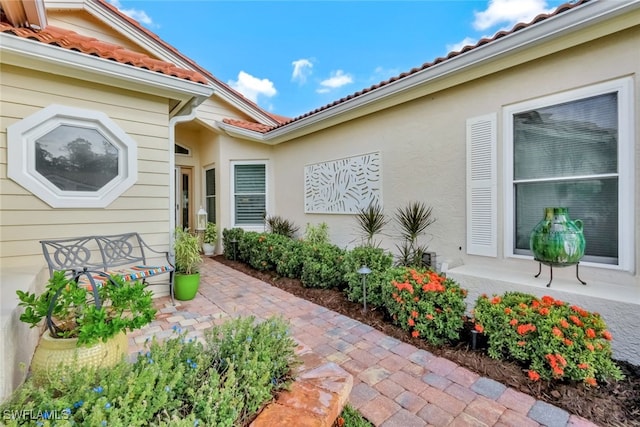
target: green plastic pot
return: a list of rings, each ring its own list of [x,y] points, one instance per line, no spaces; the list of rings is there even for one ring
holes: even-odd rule
[[[184,274],[176,274],[174,280],[174,294],[176,299],[184,301],[194,299],[198,290],[200,281],[200,273],[197,273],[188,275]]]

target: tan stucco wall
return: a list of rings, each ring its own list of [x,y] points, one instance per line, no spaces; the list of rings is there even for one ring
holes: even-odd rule
[[[260,143],[237,140],[226,135],[220,135],[218,140],[219,146],[219,165],[217,168],[218,186],[219,222],[219,230],[221,231],[225,228],[231,228],[233,221],[231,215],[232,193],[231,195],[232,185],[231,166],[233,161],[266,161],[267,165],[267,215],[271,214],[276,210],[275,203],[274,193],[278,191],[275,187],[274,176],[274,165],[272,147]]]
[[[304,215],[304,165],[377,151],[382,153],[382,199],[387,215],[410,201],[419,200],[433,206],[437,222],[428,229],[429,248],[438,253],[439,261],[447,260],[451,266],[479,263],[483,265],[526,271],[537,270],[530,260],[506,259],[503,246],[504,206],[502,201],[504,192],[502,136],[503,108],[507,105],[626,76],[634,76],[636,177],[640,160],[640,146],[636,132],[640,127],[638,97],[640,86],[637,76],[640,71],[640,26],[632,29],[562,52],[445,90],[429,94],[418,99],[305,137],[278,145],[274,149],[273,169],[275,176],[277,213],[301,224],[327,222],[333,241],[342,246],[352,246],[358,242],[355,218],[350,215]],[[498,258],[466,255],[465,119],[496,112],[498,120]],[[584,266],[582,275],[593,280],[621,285],[621,296],[640,292],[638,269],[640,265],[640,248],[636,242],[635,255],[636,273]],[[635,210],[640,211],[640,187],[636,178]],[[397,240],[383,238],[383,246],[392,251]],[[570,278],[576,271],[558,269],[553,273]],[[640,221],[635,214],[636,234],[640,229]],[[386,232],[393,233],[393,228],[389,226]]]
[[[0,206],[0,266],[30,266],[45,265],[38,240],[86,235],[139,231],[148,243],[164,250],[168,249],[169,235],[169,187],[170,181],[168,148],[168,100],[66,78],[56,77],[45,73],[1,65],[0,104],[2,108],[0,120],[0,192],[2,199]],[[97,110],[105,113],[138,144],[138,181],[105,209],[54,209],[7,177],[7,136],[7,127],[51,104]]]
[[[332,241],[343,247],[352,247],[360,242],[354,215],[326,214],[304,214],[304,165],[328,161],[376,151],[381,151],[382,200],[386,215],[392,216],[396,209],[412,201],[422,201],[433,207],[437,220],[429,229],[424,241],[438,256],[438,262],[448,261],[450,275],[470,291],[467,303],[470,310],[479,294],[517,290],[538,295],[548,294],[603,314],[614,336],[614,357],[638,364],[640,359],[637,349],[640,344],[640,318],[634,315],[640,305],[640,244],[635,236],[634,272],[590,266],[580,266],[580,276],[588,282],[587,286],[580,285],[575,278],[575,268],[555,268],[552,288],[545,288],[549,275],[547,267],[540,278],[534,279],[538,265],[533,260],[508,257],[503,246],[505,213],[504,190],[503,110],[507,105],[629,76],[633,78],[635,187],[634,225],[636,236],[640,233],[640,146],[638,134],[640,127],[640,49],[640,26],[523,64],[511,67],[440,91],[446,81],[437,82],[438,91],[430,92],[421,87],[422,97],[274,147],[275,212],[299,224],[327,222]],[[466,253],[466,119],[492,113],[497,115],[498,211],[498,257],[471,256]],[[394,252],[399,239],[378,236],[382,247]],[[384,230],[391,235],[397,235],[392,223]],[[550,46],[540,46],[543,52]]]

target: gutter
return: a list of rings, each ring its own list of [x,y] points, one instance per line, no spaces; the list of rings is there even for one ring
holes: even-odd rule
[[[182,104],[188,103],[194,96],[203,99],[208,98],[213,92],[213,87],[206,85],[112,61],[35,41],[0,33],[0,53],[2,57],[2,63],[24,68],[25,67],[92,82],[126,89],[178,100]]]
[[[190,101],[175,115],[169,121],[169,136],[168,140],[169,162],[169,169],[168,173],[169,179],[169,223],[170,227],[169,232],[169,254],[171,263],[174,263],[173,243],[175,238],[174,232],[176,225],[175,217],[176,213],[176,207],[175,168],[175,126],[180,123],[193,121],[196,117],[196,108],[203,100],[196,97]]]

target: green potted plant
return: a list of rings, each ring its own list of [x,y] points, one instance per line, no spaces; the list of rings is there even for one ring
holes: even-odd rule
[[[212,222],[208,222],[205,229],[203,239],[203,251],[205,256],[209,256],[213,255],[215,251],[215,247],[217,240],[217,229],[216,224]]]
[[[31,365],[33,370],[48,370],[60,364],[67,365],[112,366],[128,353],[128,342],[125,333],[145,326],[155,318],[151,291],[146,290],[144,284],[139,282],[125,282],[119,275],[110,276],[103,272],[91,271],[83,271],[71,275],[63,271],[54,271],[43,292],[39,295],[18,290],[19,305],[25,308],[19,319],[33,327],[44,324],[46,329],[35,351]]]
[[[181,300],[190,300],[194,298],[199,287],[200,278],[199,267],[202,261],[199,248],[199,242],[198,237],[189,232],[188,228],[183,229],[177,228],[175,232],[174,250],[175,256],[175,267],[174,290],[176,299]]]

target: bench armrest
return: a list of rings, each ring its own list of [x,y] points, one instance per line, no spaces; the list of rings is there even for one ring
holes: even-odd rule
[[[148,245],[141,237],[139,240],[142,245],[147,249],[152,252],[157,254],[161,254],[165,255],[166,258],[168,263],[172,266],[174,265],[171,263],[169,251],[159,251],[154,249]]]

